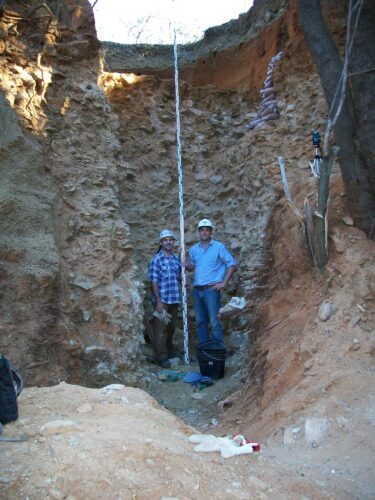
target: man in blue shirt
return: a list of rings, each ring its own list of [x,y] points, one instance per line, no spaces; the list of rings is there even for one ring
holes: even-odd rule
[[[236,269],[236,262],[223,243],[213,239],[212,240],[213,224],[209,219],[202,219],[198,224],[197,228],[199,232],[200,241],[192,246],[188,254],[188,258],[185,262],[186,269],[190,271],[194,270],[193,291],[193,300],[195,312],[197,336],[199,343],[209,340],[208,326],[211,325],[212,335],[213,339],[223,341],[223,331],[221,323],[218,317],[218,312],[221,306],[221,295],[220,291],[224,289]]]
[[[148,265],[148,274],[152,289],[152,299],[154,306],[154,348],[156,357],[160,365],[164,368],[168,368],[171,366],[168,358],[174,356],[172,339],[176,328],[178,309],[178,305],[180,301],[179,286],[179,279],[181,267],[179,258],[173,254],[173,247],[176,240],[172,231],[168,230],[163,230],[160,234],[160,245],[158,251],[153,257]]]

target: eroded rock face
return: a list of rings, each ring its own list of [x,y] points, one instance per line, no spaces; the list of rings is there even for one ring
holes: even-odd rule
[[[269,206],[274,199],[273,186],[264,179],[270,174],[265,173],[245,135],[245,124],[248,117],[249,104],[247,95],[236,91],[219,92],[213,87],[190,87],[182,83],[181,115],[183,150],[183,179],[184,183],[186,244],[189,248],[197,239],[196,225],[201,218],[210,216],[215,222],[215,237],[224,240],[240,262],[256,260],[254,244],[261,239],[270,211]],[[120,201],[124,219],[132,227],[131,238],[137,251],[134,256],[144,276],[148,257],[157,249],[159,230],[164,227],[170,227],[178,233],[177,158],[176,154],[174,86],[172,81],[146,77],[133,85],[127,84],[123,77],[104,73],[101,82],[114,109],[118,113],[120,125],[119,134],[123,155],[128,160],[119,167]],[[248,223],[251,219],[251,229]]]
[[[72,326],[82,345],[82,353],[84,376],[85,380],[104,380],[118,370],[130,370],[135,367],[137,350],[141,341],[141,301],[134,267],[130,259],[132,248],[129,242],[129,231],[120,214],[118,196],[116,160],[120,152],[116,132],[116,122],[111,114],[111,109],[89,70],[80,73],[79,78],[74,76],[74,69],[62,88],[69,96],[69,104],[65,100],[62,114],[57,110],[61,99],[61,88],[56,92],[51,91],[50,106],[56,106],[54,120],[57,129],[51,134],[51,172],[58,180],[61,190],[61,207],[59,213],[59,243],[62,261],[62,278],[61,283],[64,299],[64,315],[68,321],[68,325],[60,324],[66,335],[70,340]]]
[[[139,347],[143,340],[141,297],[134,267],[130,259],[129,231],[119,212],[116,159],[120,151],[116,132],[117,122],[96,81],[99,69],[98,46],[91,8],[87,2],[68,2],[51,2],[45,10],[53,15],[43,23],[31,17],[29,23],[22,23],[19,18],[26,18],[36,4],[28,10],[16,2],[8,3],[2,23],[6,35],[1,63],[1,87],[9,104],[1,106],[1,120],[7,133],[1,137],[3,154],[1,168],[5,182],[2,186],[2,226],[4,237],[1,242],[3,306],[1,348],[21,369],[27,382],[35,384],[57,382],[61,378],[95,384],[112,378],[114,374],[130,373],[136,366]],[[31,130],[31,135],[24,132],[18,121]]]
[[[56,187],[53,180],[46,173],[46,160],[41,146],[33,137],[22,129],[13,110],[0,93],[0,149],[1,153],[0,170],[1,181],[0,194],[0,295],[0,325],[1,351],[11,353],[22,366],[47,358],[51,332],[56,328],[59,293],[59,255],[54,236],[54,206],[56,194]],[[62,370],[55,370],[59,375]]]

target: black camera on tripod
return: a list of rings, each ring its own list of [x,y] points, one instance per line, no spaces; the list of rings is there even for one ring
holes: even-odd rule
[[[313,146],[317,148],[319,148],[321,141],[320,135],[318,130],[314,130],[312,134]]]

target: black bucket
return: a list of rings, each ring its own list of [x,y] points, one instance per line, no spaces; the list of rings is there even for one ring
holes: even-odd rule
[[[220,379],[224,377],[225,370],[226,348],[224,342],[217,340],[209,340],[197,345],[197,357],[201,375],[210,377],[215,380]]]

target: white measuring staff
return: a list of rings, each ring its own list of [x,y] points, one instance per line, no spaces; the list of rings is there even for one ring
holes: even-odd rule
[[[183,330],[184,338],[184,360],[186,365],[189,365],[189,344],[188,327],[187,308],[186,285],[186,271],[183,264],[185,260],[185,249],[184,226],[184,212],[183,189],[182,155],[181,148],[180,131],[181,133],[180,120],[179,93],[178,66],[178,56],[176,34],[175,27],[174,30],[174,55],[175,77],[175,93],[176,115],[176,128],[177,150],[178,183],[179,207],[180,228],[181,248],[181,255],[182,295]]]

